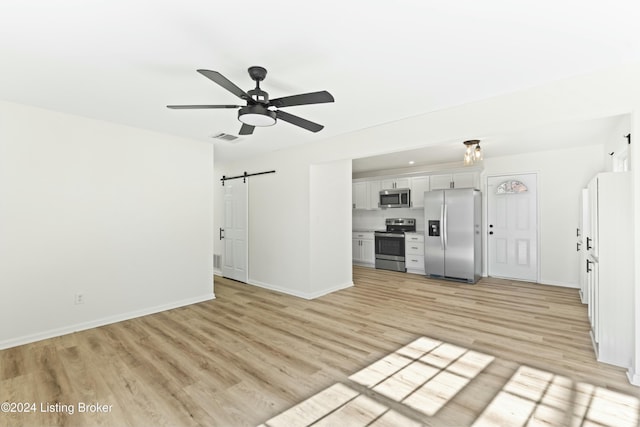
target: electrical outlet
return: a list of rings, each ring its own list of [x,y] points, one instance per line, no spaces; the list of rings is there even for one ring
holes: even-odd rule
[[[75,296],[75,303],[76,305],[80,304],[84,304],[84,294],[80,293],[76,293]]]

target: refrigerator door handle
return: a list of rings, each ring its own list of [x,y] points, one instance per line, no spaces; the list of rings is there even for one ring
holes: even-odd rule
[[[443,243],[444,241],[443,249],[447,250],[447,236],[448,232],[447,211],[447,204],[443,204],[443,229],[441,230],[443,237]]]
[[[440,237],[441,249],[443,250],[445,249],[444,234],[444,205],[441,205],[440,214]]]

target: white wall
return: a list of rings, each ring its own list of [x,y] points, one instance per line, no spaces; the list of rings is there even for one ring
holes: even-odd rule
[[[351,222],[349,218],[352,204],[351,199],[351,167],[352,163],[349,159],[325,164],[311,165],[310,170],[310,243],[310,264],[309,297],[315,297],[353,285],[351,280],[352,270],[351,261],[352,255]]]
[[[630,153],[631,172],[633,177],[633,217],[635,220],[633,233],[634,245],[634,258],[636,261],[634,275],[635,286],[634,305],[634,319],[635,339],[634,345],[635,353],[633,359],[632,368],[629,370],[628,375],[630,382],[635,385],[640,386],[640,262],[639,258],[640,254],[640,224],[638,218],[640,218],[640,149],[638,149],[638,142],[640,134],[640,108],[631,115],[630,132],[632,136],[632,143],[629,147]]]
[[[486,205],[487,177],[491,176],[533,172],[537,173],[539,240],[539,283],[579,288],[579,254],[576,250],[576,228],[578,224],[581,191],[595,174],[605,169],[604,145],[592,145],[579,148],[532,153],[520,155],[485,159],[485,168],[482,175],[483,211],[486,217]],[[486,272],[486,258],[484,271]]]
[[[629,155],[630,145],[628,144],[628,140],[625,136],[631,133],[631,115],[623,115],[617,122],[608,139],[604,142],[605,146],[604,148],[606,159],[606,171],[617,171],[626,170],[622,167],[626,159],[627,167],[629,164]]]
[[[0,349],[19,344],[182,305],[213,298],[212,274],[213,234],[213,147],[208,144],[20,105],[0,103],[0,290]],[[84,293],[84,304],[74,305],[75,293]]]

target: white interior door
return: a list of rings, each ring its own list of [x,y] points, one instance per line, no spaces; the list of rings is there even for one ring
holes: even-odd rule
[[[537,174],[519,174],[517,175],[488,177],[487,204],[488,274],[490,276],[537,282],[538,278],[537,193]]]
[[[248,184],[239,179],[236,180],[226,181],[224,185],[224,227],[220,235],[224,242],[224,247],[222,271],[224,277],[230,278],[242,282],[247,282],[248,278],[247,266],[248,264]]]

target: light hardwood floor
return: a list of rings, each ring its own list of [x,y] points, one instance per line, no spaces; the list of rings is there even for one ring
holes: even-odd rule
[[[309,301],[216,277],[216,300],[1,351],[0,356],[0,402],[35,402],[35,413],[0,413],[0,426],[152,426],[203,426],[356,425],[427,425],[432,426],[516,425],[546,421],[550,425],[606,425],[606,419],[637,426],[639,389],[628,384],[624,370],[596,362],[590,342],[586,307],[579,302],[577,290],[487,278],[475,285],[429,280],[420,276],[354,267],[354,287]],[[78,403],[112,405],[105,413],[79,413]]]

